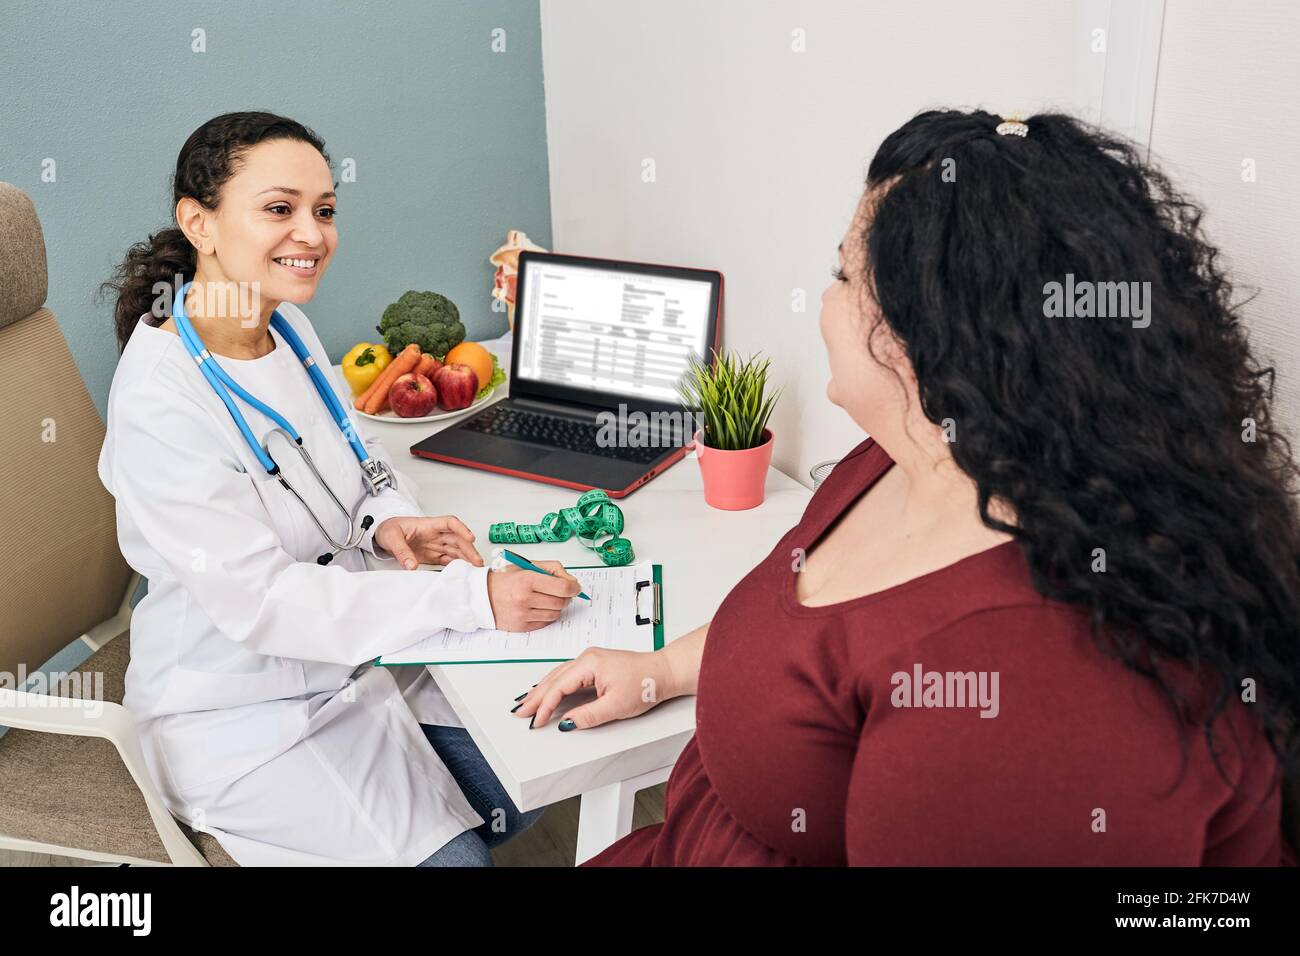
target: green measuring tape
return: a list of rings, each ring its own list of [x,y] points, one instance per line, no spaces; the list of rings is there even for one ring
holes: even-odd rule
[[[563,542],[576,535],[580,543],[595,552],[607,566],[623,566],[632,563],[635,557],[631,542],[620,535],[624,528],[624,515],[603,490],[593,489],[580,496],[575,506],[546,514],[538,524],[517,524],[513,522],[492,523],[489,528],[489,541],[493,543],[528,544],[542,542]]]

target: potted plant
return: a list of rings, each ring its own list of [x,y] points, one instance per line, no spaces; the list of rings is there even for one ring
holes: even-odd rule
[[[695,449],[702,473],[706,504],[724,510],[744,510],[758,506],[764,499],[766,473],[770,465],[774,440],[773,432],[765,426],[781,390],[765,398],[768,381],[769,360],[752,357],[742,360],[732,354],[722,355],[715,352],[715,360],[711,366],[693,356],[678,388],[686,407],[694,412],[702,427],[695,432],[691,446]]]

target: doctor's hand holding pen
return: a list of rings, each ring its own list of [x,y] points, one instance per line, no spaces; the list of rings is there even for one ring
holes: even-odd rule
[[[701,659],[709,627],[708,622],[654,652],[638,652],[589,647],[573,660],[560,664],[517,699],[512,711],[517,716],[530,718],[529,728],[541,728],[559,708],[565,697],[587,688],[595,688],[597,699],[567,710],[558,725],[561,732],[590,728],[615,720],[638,716],[666,700],[696,693]]]
[[[489,597],[498,629],[517,632],[537,630],[558,619],[564,609],[581,590],[580,582],[562,566],[559,561],[537,561],[535,567],[546,573],[538,573],[511,565],[487,575]]]

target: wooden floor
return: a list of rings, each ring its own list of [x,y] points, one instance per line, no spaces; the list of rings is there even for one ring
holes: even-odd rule
[[[572,867],[574,863],[580,798],[575,797],[548,807],[540,820],[524,833],[492,852],[498,866],[529,866]],[[633,829],[662,821],[666,783],[639,792],[636,799],[633,822]],[[92,865],[90,861],[47,855],[0,850],[0,866],[59,866]]]

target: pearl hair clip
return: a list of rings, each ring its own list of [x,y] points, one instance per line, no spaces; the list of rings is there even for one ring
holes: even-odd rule
[[[1029,129],[1018,113],[1013,113],[1008,117],[1004,118],[1002,122],[996,127],[995,132],[1000,135],[1011,135],[1018,136],[1022,138],[1026,137]]]

